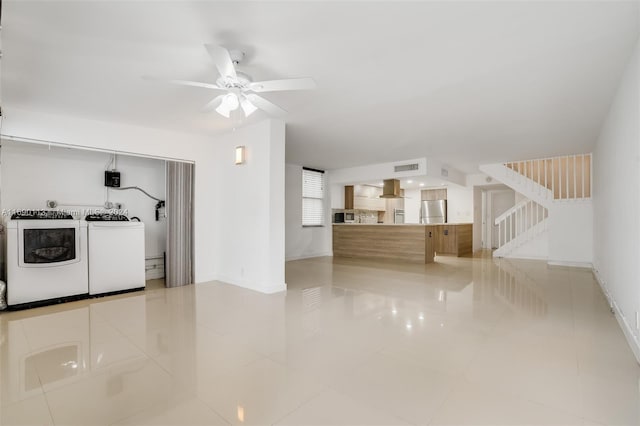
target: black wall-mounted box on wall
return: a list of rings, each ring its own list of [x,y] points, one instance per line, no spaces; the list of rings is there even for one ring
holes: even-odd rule
[[[105,186],[108,187],[120,187],[120,172],[112,171],[105,171]]]

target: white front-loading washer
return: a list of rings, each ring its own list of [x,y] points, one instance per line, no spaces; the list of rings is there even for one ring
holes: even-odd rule
[[[13,306],[37,302],[84,295],[88,293],[87,225],[85,221],[75,220],[70,215],[55,211],[28,211],[14,215],[7,223],[7,299],[9,306]]]
[[[145,246],[144,223],[126,220],[126,218],[119,220],[107,215],[104,220],[87,217],[88,225],[89,288],[89,294],[93,295],[145,288]]]

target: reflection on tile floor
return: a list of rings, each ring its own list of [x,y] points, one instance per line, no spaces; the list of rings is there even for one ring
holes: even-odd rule
[[[442,257],[433,265],[404,265],[320,258],[287,263],[288,293],[265,295],[217,282],[170,289],[157,286],[147,291],[16,312],[0,313],[0,424],[119,425],[171,425],[274,424],[290,425],[459,424],[627,424],[640,424],[639,367],[589,270],[548,267],[542,262]]]

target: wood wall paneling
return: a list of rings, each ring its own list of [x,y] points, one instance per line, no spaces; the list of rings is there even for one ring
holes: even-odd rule
[[[415,263],[433,263],[434,255],[450,254],[459,256],[472,253],[472,224],[446,225],[402,225],[398,226],[376,225],[333,225],[333,251],[334,257],[346,257],[384,260]]]
[[[333,225],[333,253],[335,257],[349,257],[388,260],[415,263],[425,263],[425,233],[424,226],[416,225],[393,226],[377,225]]]

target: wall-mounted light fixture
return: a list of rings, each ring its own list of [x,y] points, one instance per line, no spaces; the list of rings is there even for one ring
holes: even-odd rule
[[[245,146],[237,146],[235,149],[235,163],[236,165],[240,165],[245,163]]]

